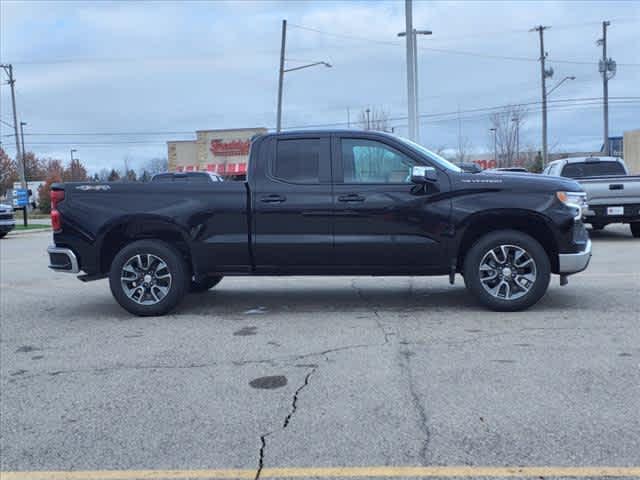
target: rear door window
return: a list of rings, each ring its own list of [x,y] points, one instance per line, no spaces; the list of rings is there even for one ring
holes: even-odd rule
[[[278,179],[293,183],[312,184],[320,183],[320,161],[322,146],[320,138],[306,138],[304,139],[284,139],[277,142],[276,154],[272,169],[272,175]]]

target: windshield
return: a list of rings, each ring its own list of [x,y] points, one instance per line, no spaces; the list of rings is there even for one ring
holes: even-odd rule
[[[401,137],[396,137],[400,140],[414,149],[418,151],[440,166],[448,170],[460,173],[462,172],[462,169],[447,160],[439,155],[412,141],[408,139]]]

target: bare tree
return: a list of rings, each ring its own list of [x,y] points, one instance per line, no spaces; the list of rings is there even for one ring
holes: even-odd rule
[[[156,157],[150,159],[144,163],[141,172],[145,171],[152,176],[158,173],[162,173],[168,171],[168,159],[165,157]]]
[[[362,129],[367,130],[372,130],[389,132],[391,129],[389,123],[389,114],[381,107],[368,107],[365,109],[361,110],[358,118],[358,122]]]
[[[517,153],[520,134],[526,118],[526,109],[521,105],[510,105],[490,115],[490,121],[492,129],[495,129],[495,146],[498,158],[496,160],[499,166],[510,166],[517,162]],[[493,134],[491,137],[491,151],[494,151]]]
[[[471,151],[472,151],[472,146],[471,142],[469,138],[465,136],[458,136],[458,144],[455,157],[456,162],[461,163],[467,161]]]

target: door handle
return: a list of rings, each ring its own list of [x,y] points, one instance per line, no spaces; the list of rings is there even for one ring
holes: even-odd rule
[[[273,194],[269,195],[267,195],[260,198],[261,202],[266,203],[281,203],[285,201],[286,197],[281,195]]]
[[[358,194],[345,194],[347,195],[342,195],[338,197],[338,201],[343,202],[363,202],[365,199],[365,197]]]

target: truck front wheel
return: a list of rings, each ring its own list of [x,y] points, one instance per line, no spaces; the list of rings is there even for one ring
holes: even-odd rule
[[[466,254],[463,268],[465,285],[484,306],[496,311],[517,311],[526,309],[536,303],[546,292],[550,279],[550,260],[544,248],[532,237],[522,232],[511,230],[503,230],[484,235],[476,241]]]
[[[141,316],[151,316],[162,315],[173,309],[182,299],[187,291],[188,283],[190,279],[187,266],[181,254],[167,243],[157,240],[141,240],[130,243],[117,253],[111,265],[109,277],[110,288],[114,297],[123,308],[133,314]]]

